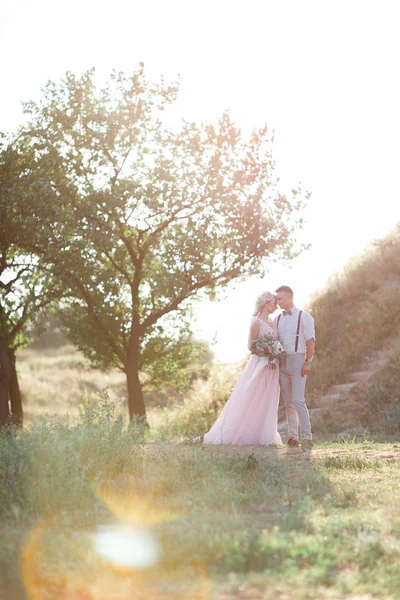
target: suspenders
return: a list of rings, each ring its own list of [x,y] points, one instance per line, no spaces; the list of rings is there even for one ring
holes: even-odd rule
[[[295,354],[297,354],[299,340],[300,330],[301,316],[303,311],[301,309],[299,312],[297,327],[296,339],[295,346]],[[277,324],[277,330],[279,326],[279,322],[281,318],[282,314],[281,313],[278,317]]]

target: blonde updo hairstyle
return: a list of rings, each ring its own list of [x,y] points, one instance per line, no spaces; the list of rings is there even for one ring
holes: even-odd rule
[[[253,312],[253,316],[258,316],[262,311],[264,307],[267,302],[270,302],[275,300],[275,295],[272,293],[268,291],[262,293],[257,297],[255,307]]]

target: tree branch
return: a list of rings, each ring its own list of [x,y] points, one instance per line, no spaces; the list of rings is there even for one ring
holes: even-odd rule
[[[114,186],[116,182],[118,177],[122,170],[129,155],[132,150],[131,146],[128,151],[123,158],[120,167],[115,167],[117,166],[113,164],[115,170],[114,175],[114,176],[111,182],[112,186]]]
[[[121,226],[119,227],[120,231],[121,239],[122,239],[127,249],[135,268],[138,268],[139,264],[139,260],[137,256],[129,239],[128,239],[123,231],[122,227]]]
[[[181,206],[173,213],[170,218],[163,222],[158,225],[148,236],[143,246],[146,251],[150,245],[152,240],[165,230],[169,225],[175,221],[193,216],[193,215],[197,214],[198,210],[195,210],[188,215],[178,216],[180,212],[201,204],[204,199],[201,197],[197,202]],[[144,231],[143,233],[147,233],[150,229]]]
[[[1,281],[0,282],[0,288],[6,290],[6,294],[10,293],[12,285],[19,279],[24,272],[30,269],[30,266],[28,266],[23,268],[17,273],[16,277],[12,279],[5,284]]]
[[[14,340],[18,334],[22,331],[22,329],[29,317],[28,310],[31,304],[31,298],[29,297],[25,303],[24,306],[22,314],[20,318],[11,330],[10,332],[10,336],[11,340]]]
[[[164,315],[178,308],[179,304],[191,296],[195,292],[200,289],[207,286],[212,286],[229,282],[232,278],[240,273],[240,266],[238,265],[223,273],[219,276],[212,278],[203,279],[192,285],[172,300],[169,304],[148,316],[140,326],[141,333],[143,334],[146,330],[157,322]]]
[[[132,280],[129,275],[129,273],[118,264],[106,250],[102,249],[101,251],[108,259],[114,267],[120,274],[124,276],[129,285],[132,287]]]
[[[81,291],[83,297],[87,305],[88,311],[90,315],[101,330],[105,335],[108,343],[110,347],[124,365],[126,364],[125,356],[115,342],[112,334],[97,314],[93,302],[92,297],[83,284],[78,278],[71,274],[67,277],[64,276],[65,281],[66,280],[70,279]]]

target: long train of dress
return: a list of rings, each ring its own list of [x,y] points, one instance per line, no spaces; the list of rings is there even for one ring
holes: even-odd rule
[[[259,356],[251,355],[231,395],[221,413],[212,427],[204,436],[204,444],[262,445],[281,445],[282,441],[277,429],[277,416],[279,401],[279,363],[274,370],[267,365]],[[256,317],[260,322],[260,334],[267,333],[275,335],[274,329],[263,320]]]

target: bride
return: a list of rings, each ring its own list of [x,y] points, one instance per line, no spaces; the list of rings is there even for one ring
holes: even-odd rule
[[[212,427],[204,436],[204,444],[262,445],[272,445],[283,444],[277,429],[277,415],[279,400],[279,365],[276,359],[276,369],[271,368],[265,361],[260,365],[261,358],[253,353],[247,363],[231,395],[221,413]],[[251,341],[263,334],[271,334],[277,339],[276,329],[269,317],[277,308],[276,298],[271,292],[263,292],[257,299],[250,326],[248,347],[251,351]]]

